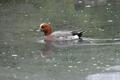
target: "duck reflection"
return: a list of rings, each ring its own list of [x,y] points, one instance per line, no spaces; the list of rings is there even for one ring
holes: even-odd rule
[[[55,53],[55,49],[60,48],[61,49],[62,48],[66,48],[74,46],[78,44],[78,43],[82,43],[83,40],[81,39],[77,40],[73,40],[67,41],[45,41],[44,40],[45,44],[43,48],[41,53],[41,57],[49,57],[53,54]]]
[[[54,51],[53,47],[54,48],[51,42],[49,41],[47,42],[45,42],[45,44],[43,48],[41,53],[41,57],[46,58],[44,57],[49,57],[54,53],[53,49]]]

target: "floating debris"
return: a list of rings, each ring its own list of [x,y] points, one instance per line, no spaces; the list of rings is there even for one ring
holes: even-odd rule
[[[104,29],[98,28],[99,31],[104,31]]]
[[[111,65],[106,65],[104,66],[109,67]]]
[[[113,20],[109,20],[106,22],[113,22]]]
[[[108,10],[110,8],[105,8]]]
[[[29,15],[27,14],[23,15],[26,17]]]
[[[106,5],[111,6],[111,4],[109,3]]]
[[[58,65],[55,65],[57,64],[53,65],[55,67]]]
[[[21,69],[21,67],[17,67],[17,69]]]
[[[12,67],[10,66],[5,67],[8,69]]]
[[[92,60],[95,60],[95,57],[91,57]]]
[[[95,66],[98,64],[95,63],[91,65]]]
[[[66,70],[69,72],[71,72],[71,70]]]
[[[31,53],[35,53],[35,51],[31,51]]]
[[[78,1],[78,3],[84,3],[82,1]]]
[[[69,66],[67,67],[72,68],[74,66]]]
[[[42,9],[41,5],[39,8]]]
[[[83,62],[79,61],[77,63],[79,64]]]
[[[91,6],[92,5],[87,5],[84,7],[90,8]]]
[[[12,54],[13,57],[17,57],[19,55],[16,54]]]

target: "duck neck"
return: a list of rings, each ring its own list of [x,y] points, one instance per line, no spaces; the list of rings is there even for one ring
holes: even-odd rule
[[[53,30],[48,30],[50,31],[46,31],[45,30],[44,35],[47,36],[51,35],[52,31]]]
[[[52,33],[43,33],[46,35],[44,36],[48,36]]]

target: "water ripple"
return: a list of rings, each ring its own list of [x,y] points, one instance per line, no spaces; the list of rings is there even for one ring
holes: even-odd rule
[[[57,46],[62,47],[67,47],[76,45],[77,46],[85,46],[83,45],[90,46],[88,45],[92,46],[103,45],[119,45],[120,43],[120,38],[112,38],[114,39],[110,38],[108,38],[104,39],[106,38],[101,39],[93,38],[89,38],[83,37],[83,39],[82,37],[83,41],[76,40],[68,41],[62,41],[56,42],[52,42],[52,45],[56,46],[59,47]],[[45,43],[43,39],[37,39],[37,41],[35,42],[43,44]]]

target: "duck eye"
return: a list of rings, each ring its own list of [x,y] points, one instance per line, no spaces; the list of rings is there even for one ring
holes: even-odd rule
[[[46,26],[41,26],[42,29],[46,28],[44,27]]]

